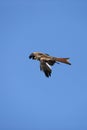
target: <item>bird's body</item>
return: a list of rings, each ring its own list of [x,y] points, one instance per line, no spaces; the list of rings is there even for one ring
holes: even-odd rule
[[[59,58],[51,56],[50,56],[47,54],[39,52],[34,52],[29,55],[30,60],[32,57],[32,59],[40,61],[40,70],[42,70],[45,74],[47,77],[51,76],[51,71],[52,73],[51,66],[54,65],[55,63],[59,63],[60,62],[70,65],[72,64],[67,60],[70,58]]]

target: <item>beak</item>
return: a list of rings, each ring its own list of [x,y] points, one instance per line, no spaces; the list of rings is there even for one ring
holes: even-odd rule
[[[34,57],[35,57],[33,53],[32,52],[29,56],[29,59],[32,59],[30,58],[34,59]]]

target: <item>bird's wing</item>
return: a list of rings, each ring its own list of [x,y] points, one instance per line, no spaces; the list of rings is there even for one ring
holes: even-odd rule
[[[51,56],[44,55],[39,59],[45,61],[47,63],[52,66],[53,65],[56,63],[55,59]]]
[[[49,64],[43,60],[41,60],[40,63],[40,70],[42,70],[45,74],[46,78],[47,77],[51,76],[51,72],[52,72],[51,68]]]

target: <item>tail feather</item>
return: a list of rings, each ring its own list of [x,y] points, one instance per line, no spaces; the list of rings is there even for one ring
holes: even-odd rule
[[[68,61],[70,59],[68,58],[55,58],[56,61],[60,62],[70,65],[72,64]]]

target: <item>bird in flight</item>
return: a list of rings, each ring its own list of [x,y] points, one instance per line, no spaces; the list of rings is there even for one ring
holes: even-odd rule
[[[68,61],[70,59],[68,58],[62,58],[54,57],[44,53],[38,52],[34,52],[29,55],[30,60],[32,58],[33,60],[37,60],[40,61],[40,70],[44,72],[45,76],[47,77],[51,76],[52,71],[51,66],[52,66],[56,63],[60,63],[58,62],[64,63],[70,65],[72,64]]]

